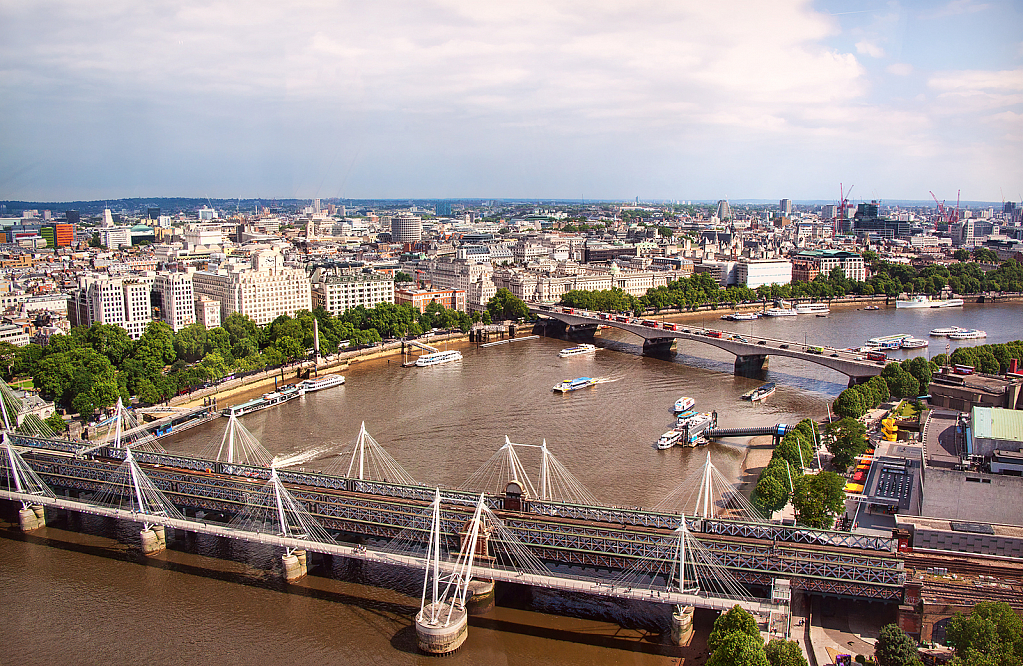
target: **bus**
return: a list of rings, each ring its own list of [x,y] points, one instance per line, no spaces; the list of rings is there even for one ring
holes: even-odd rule
[[[976,369],[972,366],[964,365],[955,364],[957,365],[953,365],[953,373],[961,375],[969,375],[974,373]]]
[[[866,359],[874,361],[887,361],[887,356],[884,352],[878,351],[867,351],[866,354]]]

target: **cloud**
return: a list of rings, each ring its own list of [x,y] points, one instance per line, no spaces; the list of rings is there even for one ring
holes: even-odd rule
[[[886,68],[886,71],[897,76],[909,76],[915,71],[912,65],[905,63],[893,63]]]
[[[868,55],[875,58],[880,58],[884,56],[884,50],[879,46],[871,42],[865,40],[861,40],[855,44],[858,53]]]

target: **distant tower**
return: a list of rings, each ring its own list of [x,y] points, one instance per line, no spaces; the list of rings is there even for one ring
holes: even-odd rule
[[[407,213],[399,213],[391,218],[392,236],[392,242],[399,243],[413,243],[421,240],[422,236],[422,223],[420,217]]]
[[[729,204],[727,200],[719,200],[717,204],[717,210],[716,215],[719,220],[730,220],[732,216],[730,210]]]
[[[780,212],[784,215],[790,215],[793,211],[792,199],[781,199],[779,205]]]
[[[317,199],[314,199],[313,207],[315,215],[316,214],[320,214],[321,212],[321,201],[319,198],[315,198]]]

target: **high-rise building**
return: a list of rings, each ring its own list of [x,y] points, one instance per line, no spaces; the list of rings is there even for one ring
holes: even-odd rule
[[[779,203],[779,208],[780,212],[784,215],[790,215],[793,211],[793,205],[791,199],[781,199]]]
[[[176,332],[196,322],[193,286],[191,275],[186,273],[159,273],[154,279],[152,290],[153,303],[158,306],[160,319],[165,322]]]
[[[719,200],[717,204],[717,208],[716,215],[719,220],[726,220],[731,219],[732,215],[731,213],[729,204],[727,200]]]
[[[95,323],[116,325],[125,329],[130,337],[135,340],[139,339],[152,318],[150,299],[151,286],[148,280],[142,279],[86,275],[79,278],[79,288],[72,293],[72,299],[69,305],[69,318],[73,326],[90,326]]]
[[[215,272],[199,271],[192,275],[193,288],[196,295],[208,297],[221,303],[221,318],[225,319],[231,314],[236,312],[248,316],[259,325],[268,324],[282,314],[292,316],[300,310],[312,310],[310,281],[304,269],[283,268],[283,259],[278,253],[264,252],[253,256],[251,266],[232,264]]]
[[[154,221],[158,220],[161,214],[161,207],[147,207],[147,218]]]
[[[451,202],[447,201],[440,201],[435,204],[435,214],[438,216],[451,216]]]
[[[401,212],[391,218],[392,242],[397,243],[413,243],[422,240],[422,222],[420,217],[407,213]]]
[[[80,221],[80,215],[79,211],[75,210],[68,210],[64,213],[68,225],[77,225]]]

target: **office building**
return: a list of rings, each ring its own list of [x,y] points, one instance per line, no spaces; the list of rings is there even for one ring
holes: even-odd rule
[[[312,310],[310,282],[304,269],[284,268],[281,254],[273,252],[263,252],[252,256],[251,265],[229,264],[215,271],[197,271],[192,276],[194,293],[221,302],[221,320],[236,312],[248,316],[259,325],[268,324],[282,314],[293,316],[300,310]]]
[[[115,325],[124,328],[132,339],[139,339],[152,318],[152,313],[150,300],[151,284],[149,280],[142,278],[109,277],[97,275],[85,275],[79,277],[79,286],[72,294],[72,299],[69,305],[69,316],[72,326],[90,326],[96,323]]]
[[[395,303],[394,279],[378,274],[357,273],[353,274],[332,274],[318,271],[313,275],[312,290],[313,308],[321,307],[336,316],[361,305],[366,308],[372,308],[381,303]]]
[[[779,212],[783,215],[790,215],[793,211],[793,204],[791,199],[781,199],[779,203]]]
[[[159,319],[167,323],[176,332],[196,322],[193,286],[191,275],[187,273],[160,273],[154,279],[152,290],[152,297],[153,303],[158,309]]]
[[[466,292],[461,290],[408,289],[399,289],[394,292],[394,300],[396,304],[409,304],[422,314],[432,302],[437,302],[445,308],[465,312],[466,308]]]
[[[776,284],[780,285],[789,284],[792,278],[792,262],[782,259],[753,259],[740,261],[736,267],[736,283],[752,289],[765,285]]]
[[[410,213],[403,212],[396,215],[391,218],[391,226],[392,242],[397,243],[413,243],[422,240],[422,223],[421,218]]]

